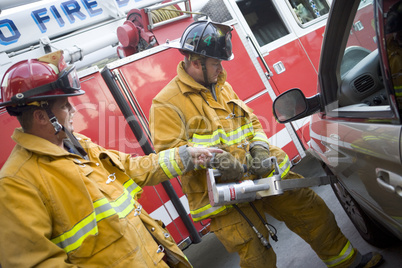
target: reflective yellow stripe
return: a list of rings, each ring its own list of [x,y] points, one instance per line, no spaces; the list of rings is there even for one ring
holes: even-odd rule
[[[259,141],[266,142],[268,145],[269,143],[267,136],[266,137],[265,133],[261,132],[257,132],[254,134],[254,138],[250,141],[252,142]]]
[[[98,235],[98,230],[97,223],[104,219],[116,214],[118,214],[119,218],[124,218],[132,211],[135,209],[135,199],[136,194],[143,190],[131,179],[122,185],[124,185],[124,190],[123,194],[113,201],[113,200],[108,201],[106,198],[101,198],[93,203],[94,211],[74,226],[68,231],[50,240],[68,253],[80,247],[84,239],[90,235]]]
[[[328,266],[326,267],[333,267],[338,265],[349,260],[354,254],[354,249],[350,242],[349,240],[338,256],[325,260],[322,261]]]
[[[90,233],[96,225],[96,217],[94,212],[91,213],[91,214],[75,225],[72,229],[53,239],[52,238],[52,242],[56,244],[65,249],[68,245],[64,247],[60,246],[65,241],[69,241],[69,244],[73,244],[77,241],[82,237],[85,236],[85,237],[89,235],[89,231]]]
[[[216,130],[211,134],[204,135],[200,134],[194,134],[190,140],[195,146],[201,146],[205,147],[208,146],[212,146],[220,143],[230,145],[235,144],[240,142],[246,138],[253,135],[253,130],[252,123],[244,125],[233,131],[227,133],[222,129],[220,128]]]
[[[131,180],[126,181],[123,185],[126,190],[127,188],[127,190],[134,199],[138,193],[142,192],[142,188],[135,183],[134,180],[130,179]]]
[[[96,235],[98,233],[98,229],[97,226],[94,226],[92,229],[87,232],[85,236],[82,236],[78,238],[78,240],[71,244],[67,245],[64,249],[67,253],[72,251],[76,249],[81,246],[82,243],[85,238],[90,235]]]
[[[105,218],[109,217],[115,214],[116,212],[113,208],[112,206],[106,198],[101,198],[103,199],[98,200],[93,204],[95,209],[96,221],[98,222]]]
[[[281,171],[282,171],[281,178],[284,178],[288,173],[291,167],[291,161],[290,163],[288,155],[286,155],[283,161],[278,165]],[[272,170],[272,171],[268,176],[268,177],[272,176],[275,171],[276,170]]]
[[[221,212],[232,206],[225,206],[213,207],[209,204],[199,209],[198,209],[190,211],[190,213],[194,221],[200,221],[204,219],[208,218]]]
[[[175,159],[175,149],[168,149],[170,150],[166,150],[159,153],[159,157],[158,161],[161,167],[164,172],[168,177],[169,179],[174,178],[182,174],[182,171],[179,166]]]

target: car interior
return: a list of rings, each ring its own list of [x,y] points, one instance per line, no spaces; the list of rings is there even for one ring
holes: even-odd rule
[[[385,88],[384,80],[380,65],[380,55],[376,45],[377,37],[374,29],[374,25],[370,25],[370,21],[364,20],[365,11],[370,10],[373,14],[373,5],[371,4],[359,8],[355,16],[346,47],[340,66],[340,83],[337,90],[338,100],[338,107],[333,111],[340,112],[375,112],[380,116],[382,111],[384,115],[391,113],[391,109],[387,92]],[[384,29],[387,40],[394,37],[394,33]],[[362,41],[362,35],[358,34],[363,34],[373,38]],[[387,42],[388,57],[391,57]],[[386,29],[389,17],[384,24]]]
[[[362,110],[367,109],[371,110],[376,109],[387,109],[389,105],[386,91],[384,86],[383,79],[380,67],[378,51],[377,49],[371,52],[366,48],[355,46],[351,46],[346,49],[341,66],[341,79],[342,81],[339,90],[339,107],[351,106],[342,110],[351,109],[357,109]]]

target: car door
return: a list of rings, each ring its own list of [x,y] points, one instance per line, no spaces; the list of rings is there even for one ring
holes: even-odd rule
[[[393,48],[391,41],[401,29],[395,29],[395,25],[401,25],[401,14],[394,14],[399,22],[391,21],[392,12],[397,12],[396,4],[402,10],[402,1],[391,0],[375,1],[361,0],[348,1],[342,0],[343,5],[334,5],[328,25],[321,56],[319,75],[320,92],[324,106],[320,114],[313,116],[311,128],[312,146],[326,163],[349,193],[370,216],[400,238],[402,237],[402,176],[401,153],[401,119],[402,103],[399,91],[401,88],[400,69],[394,70],[392,62],[402,63],[402,58],[395,59],[396,55],[402,55],[400,47],[396,47],[398,53],[389,51]],[[365,38],[358,38],[353,30],[356,23],[365,25]]]

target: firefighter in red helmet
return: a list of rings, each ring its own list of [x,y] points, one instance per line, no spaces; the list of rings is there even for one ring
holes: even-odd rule
[[[0,259],[1,267],[132,267],[192,267],[187,259],[162,224],[152,219],[143,209],[137,200],[143,185],[153,185],[191,170],[194,166],[207,164],[213,152],[218,153],[222,151],[215,149],[202,149],[183,146],[162,153],[133,158],[128,154],[105,149],[95,144],[88,138],[73,131],[73,117],[76,110],[69,101],[69,97],[83,95],[77,75],[73,67],[66,66],[62,58],[62,52],[58,51],[37,59],[25,60],[10,67],[6,72],[2,81],[1,90],[3,98],[0,106],[5,106],[10,115],[17,117],[22,127],[15,130],[12,137],[17,144],[0,172]],[[161,166],[157,163],[168,163]]]
[[[159,93],[153,100],[150,116],[150,127],[154,145],[157,151],[184,145],[205,146],[216,146],[224,149],[225,153],[219,154],[210,165],[220,170],[222,174],[221,180],[227,181],[252,180],[260,176],[269,176],[273,168],[262,165],[261,161],[271,156],[276,157],[284,179],[302,178],[299,174],[290,171],[290,161],[285,152],[279,148],[270,144],[256,115],[236,94],[226,79],[226,72],[222,66],[222,61],[233,60],[231,37],[232,27],[209,21],[198,21],[188,26],[179,42],[168,43],[170,47],[178,48],[184,56],[184,60],[178,64],[177,75]],[[205,169],[198,169],[185,174],[181,177],[183,190],[189,199],[190,212],[195,222],[211,218],[211,229],[229,252],[237,252],[240,256],[240,266],[254,268],[276,267],[276,256],[270,244],[266,242],[269,232],[261,215],[268,213],[276,218],[285,222],[289,228],[305,240],[328,267],[375,267],[383,260],[379,253],[369,253],[362,256],[341,232],[332,213],[321,198],[310,189],[306,188],[286,192],[282,195],[270,196],[252,202],[230,206],[210,206]],[[249,166],[249,172],[243,172],[243,165]],[[257,235],[254,229],[257,229],[264,239]]]

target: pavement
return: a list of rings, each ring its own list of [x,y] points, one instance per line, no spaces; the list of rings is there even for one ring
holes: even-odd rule
[[[278,242],[271,241],[272,246],[277,255],[277,268],[324,268],[326,267],[307,243],[294,233],[288,229],[284,223],[280,222],[268,215],[266,215],[269,223],[275,226],[278,232]],[[383,268],[395,268],[402,267],[402,242],[394,246],[380,249],[368,244],[359,234],[339,203],[330,185],[326,185],[312,188],[316,193],[320,195],[334,214],[339,226],[342,231],[356,248],[363,254],[372,251],[376,251],[382,254],[385,261],[380,267]],[[194,268],[235,268],[239,267],[239,256],[235,253],[228,253],[224,247],[212,232],[203,237],[201,243],[192,245],[184,251]],[[324,172],[316,160],[312,156],[308,155],[302,163],[293,168],[293,170],[305,176],[323,176]]]

